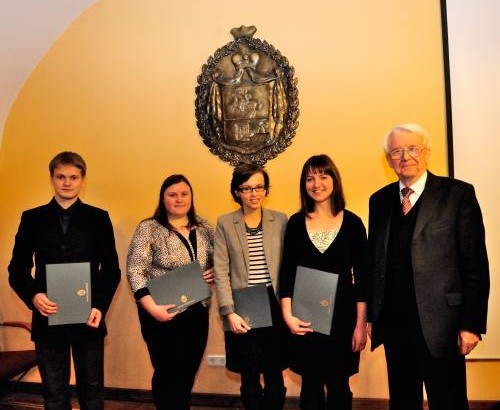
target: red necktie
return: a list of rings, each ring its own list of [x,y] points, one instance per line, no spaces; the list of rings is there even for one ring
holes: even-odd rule
[[[403,197],[402,200],[402,210],[404,215],[406,215],[410,210],[412,206],[411,201],[410,203],[409,197],[414,191],[410,188],[406,187],[401,190],[401,192]]]

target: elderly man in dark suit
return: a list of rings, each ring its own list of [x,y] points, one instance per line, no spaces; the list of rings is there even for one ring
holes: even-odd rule
[[[426,169],[430,153],[426,131],[416,124],[405,124],[393,128],[386,137],[384,148],[388,162],[400,179],[371,195],[369,210],[369,241],[371,260],[371,279],[368,309],[368,321],[371,327],[372,350],[384,343],[388,373],[391,410],[406,410],[423,409],[423,384],[425,384],[430,410],[468,410],[466,387],[465,357],[477,344],[486,330],[487,309],[489,289],[489,271],[482,217],[473,186],[455,179],[435,176]]]
[[[12,258],[8,268],[10,285],[32,312],[32,338],[35,344],[44,393],[45,409],[71,409],[70,378],[70,349],[74,359],[78,398],[82,409],[96,410],[103,409],[103,360],[104,338],[106,334],[105,317],[120,279],[120,272],[111,222],[107,212],[81,202],[79,195],[86,174],[86,164],[79,154],[71,152],[63,152],[53,157],[49,167],[54,196],[50,203],[24,212],[16,235]],[[69,324],[48,326],[48,317],[58,311],[58,305],[47,298],[46,264],[89,262],[91,271],[91,310],[86,324]],[[33,256],[36,268],[32,277]]]

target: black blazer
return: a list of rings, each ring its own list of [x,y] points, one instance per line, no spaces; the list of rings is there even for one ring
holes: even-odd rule
[[[63,339],[87,340],[102,337],[106,334],[104,318],[107,312],[120,279],[120,272],[112,225],[107,212],[83,203],[78,199],[74,206],[67,232],[63,234],[59,217],[60,207],[53,198],[50,203],[24,212],[16,235],[12,258],[8,268],[10,285],[32,312],[32,340],[37,341],[55,341]],[[61,325],[48,327],[47,318],[41,315],[33,306],[32,299],[39,292],[46,293],[46,279],[45,266],[49,263],[69,263],[72,262],[91,262],[92,307],[100,310],[103,315],[99,329],[94,329],[84,324],[72,325]],[[33,256],[34,256],[35,272],[32,276]]]
[[[487,310],[489,290],[489,270],[482,217],[473,186],[461,181],[444,177],[438,177],[429,172],[425,188],[419,200],[420,204],[412,241],[411,256],[418,313],[421,323],[423,335],[430,352],[437,357],[446,357],[457,350],[457,337],[460,330],[465,330],[478,334],[486,333]],[[392,207],[399,190],[399,183],[395,182],[374,193],[370,198],[369,211],[369,239],[370,269],[368,311],[368,321],[372,323],[372,350],[382,343],[378,321],[384,300],[384,295],[388,240],[390,229]]]

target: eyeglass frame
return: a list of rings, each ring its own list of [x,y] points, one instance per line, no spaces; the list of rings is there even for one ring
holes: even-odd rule
[[[264,185],[258,185],[254,187],[249,186],[245,186],[239,187],[237,189],[238,192],[245,194],[250,194],[255,191],[257,193],[262,193],[266,191],[267,189],[268,188]]]
[[[388,157],[392,160],[401,160],[404,156],[405,152],[407,152],[410,157],[415,158],[419,158],[421,153],[425,150],[429,149],[428,148],[428,147],[421,148],[414,146],[412,146],[408,148],[401,148],[392,150],[387,153]],[[399,155],[396,154],[399,153]]]

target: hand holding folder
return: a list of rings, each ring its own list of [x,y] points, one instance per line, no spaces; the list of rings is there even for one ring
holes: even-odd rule
[[[48,316],[48,325],[79,324],[86,323],[89,317],[91,309],[91,283],[90,262],[84,262],[82,263],[70,263],[46,264],[47,295],[48,299],[57,304],[58,312]]]
[[[266,284],[259,284],[252,286],[232,290],[235,313],[239,315],[246,323],[250,328],[272,327],[272,321],[269,297],[268,289]],[[228,323],[227,318],[224,318],[224,330],[227,331],[231,330]]]
[[[209,286],[204,280],[202,271],[198,261],[193,262],[170,271],[161,276],[151,279],[148,283],[148,288],[151,295],[157,304],[162,305],[173,304],[177,306],[169,310],[169,313],[185,311],[191,305],[211,297],[211,292]]]
[[[294,290],[292,302],[292,315],[306,322],[311,322],[311,328],[316,332],[330,336],[338,279],[338,274],[318,270],[300,266],[298,266],[296,274]]]

